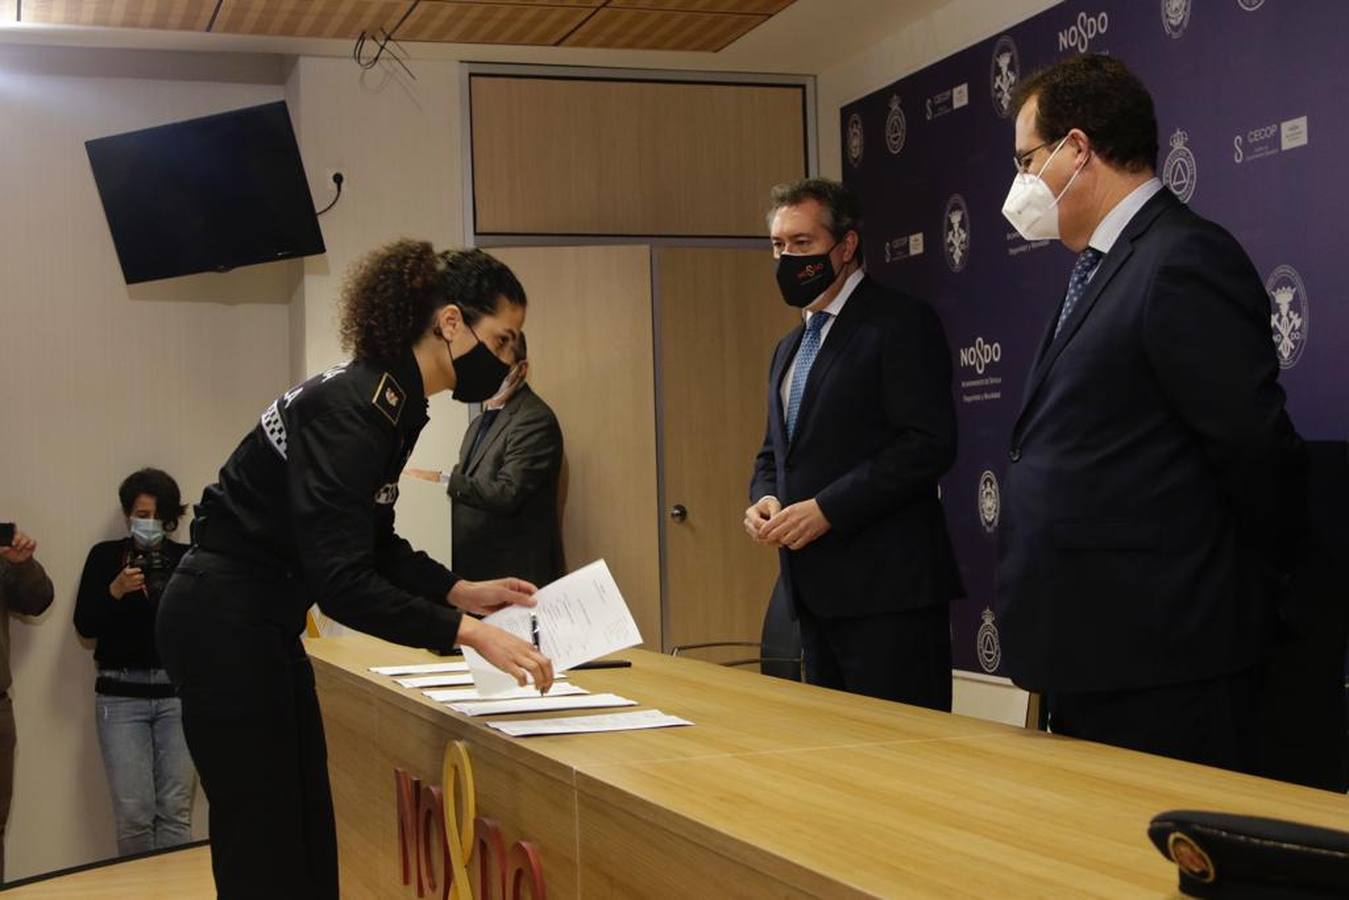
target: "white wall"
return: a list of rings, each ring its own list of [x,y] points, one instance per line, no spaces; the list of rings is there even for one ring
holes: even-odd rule
[[[300,57],[295,63],[285,88],[297,121],[299,141],[316,202],[325,205],[332,196],[330,172],[341,171],[345,177],[342,199],[321,220],[328,253],[306,261],[303,283],[292,302],[294,320],[304,329],[291,365],[308,376],[346,358],[337,338],[337,303],[343,278],[349,266],[363,254],[388,241],[404,236],[428,240],[439,249],[463,244],[458,63],[447,61],[417,61],[415,81],[383,70],[363,72],[348,59]],[[397,508],[398,532],[442,562],[450,563],[449,500],[439,486],[404,478]],[[449,470],[456,459],[461,437],[467,425],[467,407],[442,394],[430,399],[431,421],[422,434],[410,464],[417,467]]]
[[[131,291],[124,285],[82,143],[89,138],[276,99],[283,94],[278,67],[239,57],[220,75],[172,60],[132,60],[120,52],[0,49],[0,120],[6,128],[0,174],[0,367],[3,472],[0,476],[0,520],[13,520],[39,540],[38,556],[56,584],[54,606],[36,622],[12,620],[14,699],[19,734],[14,799],[7,837],[7,875],[14,879],[115,854],[110,804],[93,723],[93,661],[70,622],[84,556],[94,542],[124,533],[115,491],[124,475],[143,465],[161,466],[178,478],[185,497],[195,499],[233,444],[287,380],[288,312],[285,304],[210,302],[289,293],[284,275],[243,273]],[[174,73],[219,80],[175,80]]]
[[[821,175],[841,179],[841,143],[839,137],[839,110],[843,105],[989,37],[1056,4],[1060,0],[952,0],[928,16],[884,38],[865,51],[826,69],[817,74],[817,87]],[[953,704],[957,713],[1014,724],[1024,723],[1026,694],[1010,685],[967,673],[955,673]]]

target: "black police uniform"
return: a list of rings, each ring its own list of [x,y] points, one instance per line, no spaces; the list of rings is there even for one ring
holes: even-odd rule
[[[210,804],[212,864],[220,898],[338,898],[335,827],[326,764],[326,749],[312,669],[299,639],[311,603],[341,623],[396,643],[445,651],[453,646],[461,617],[446,600],[457,576],[396,535],[393,528],[399,476],[428,417],[425,391],[412,353],[388,367],[357,360],[315,376],[271,403],[223,467],[217,483],[206,488],[193,525],[194,547],[180,563],[161,600],[156,629],[162,658],[182,698],[184,731]]]

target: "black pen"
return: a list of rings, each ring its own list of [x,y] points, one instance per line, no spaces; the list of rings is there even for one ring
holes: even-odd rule
[[[539,624],[537,615],[530,613],[531,631],[531,636],[533,645],[535,649],[541,651],[540,643]]]

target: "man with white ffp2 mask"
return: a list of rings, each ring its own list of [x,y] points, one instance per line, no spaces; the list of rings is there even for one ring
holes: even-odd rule
[[[1229,233],[1189,210],[1156,176],[1157,126],[1151,98],[1143,84],[1116,59],[1086,54],[1060,62],[1023,83],[1014,102],[1016,177],[1002,211],[1026,240],[1058,239],[1077,255],[1042,337],[1011,437],[1002,501],[997,610],[1006,665],[1018,686],[1046,694],[1051,728],[1058,733],[1226,768],[1249,770],[1262,655],[1269,637],[1266,618],[1291,529],[1284,527],[1299,514],[1301,443],[1286,414],[1270,329],[1270,302],[1250,260]]]

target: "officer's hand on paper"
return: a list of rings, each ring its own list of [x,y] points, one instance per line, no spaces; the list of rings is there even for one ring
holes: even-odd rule
[[[554,677],[552,663],[529,643],[501,629],[470,617],[464,617],[460,625],[457,640],[461,646],[472,648],[494,666],[514,678],[522,688],[532,682],[544,694],[551,688]]]
[[[535,585],[518,578],[505,578],[488,581],[476,582],[461,580],[455,583],[448,596],[451,604],[464,611],[478,615],[485,615],[511,605],[534,606],[536,601],[531,597],[538,590]]]

